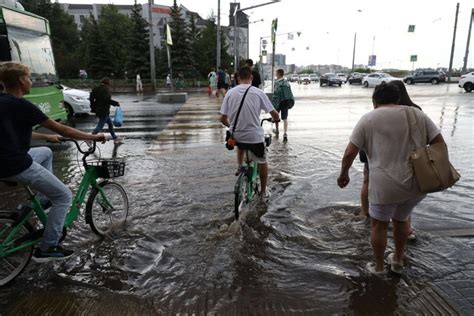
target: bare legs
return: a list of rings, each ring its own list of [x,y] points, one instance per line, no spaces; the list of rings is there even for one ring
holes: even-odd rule
[[[379,272],[384,270],[384,257],[387,241],[387,229],[390,222],[386,222],[371,218],[371,244],[373,249],[375,260],[375,270]],[[393,227],[393,235],[395,247],[394,261],[399,262],[403,262],[404,251],[407,240],[409,229],[408,221],[402,222],[392,219]]]
[[[364,166],[364,169],[363,173],[364,177],[360,195],[361,203],[361,217],[362,215],[368,218],[369,214],[369,210],[368,212],[369,207],[368,194],[369,178],[367,166]]]

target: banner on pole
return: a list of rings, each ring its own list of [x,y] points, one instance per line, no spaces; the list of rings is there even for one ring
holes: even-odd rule
[[[173,45],[171,33],[171,28],[170,30],[169,24],[166,24],[166,39],[167,37],[166,41],[167,45]]]

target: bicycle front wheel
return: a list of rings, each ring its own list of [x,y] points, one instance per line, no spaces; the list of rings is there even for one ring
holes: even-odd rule
[[[15,222],[12,213],[2,213],[0,215],[0,286],[4,286],[15,279],[19,275],[20,275],[30,261],[33,251],[33,245],[21,249],[11,254],[7,255],[1,254],[9,248],[16,245],[14,240],[12,245],[6,244],[5,239],[10,232]],[[32,233],[33,229],[30,224],[24,223],[16,234],[15,236],[15,240],[19,240],[26,235]]]
[[[104,236],[111,232],[116,227],[123,224],[125,222],[128,215],[129,204],[127,195],[122,186],[114,182],[105,181],[98,184],[99,188],[93,188],[86,205],[86,221],[90,226],[93,232],[100,236]]]
[[[235,197],[234,202],[234,211],[235,219],[238,220],[243,207],[246,202],[247,196],[248,182],[248,178],[243,171],[239,176],[234,188],[234,193]]]

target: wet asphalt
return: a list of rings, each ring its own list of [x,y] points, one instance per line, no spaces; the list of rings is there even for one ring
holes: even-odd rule
[[[365,263],[371,260],[368,226],[353,216],[358,209],[363,165],[357,161],[351,171],[352,182],[346,190],[340,190],[336,184],[341,157],[352,129],[359,117],[371,109],[371,90],[360,86],[326,87],[292,84],[297,103],[290,113],[289,143],[284,143],[275,136],[269,150],[271,200],[267,205],[258,201],[251,203],[238,223],[233,218],[234,152],[227,151],[223,144],[225,130],[218,121],[221,99],[210,98],[205,94],[193,93],[186,104],[158,104],[153,95],[116,95],[124,110],[124,126],[116,132],[126,140],[117,147],[111,141],[100,147],[100,157],[120,157],[127,162],[126,175],[115,180],[126,188],[131,202],[130,216],[126,225],[104,240],[96,238],[82,219],[72,228],[65,243],[76,250],[76,256],[64,263],[41,265],[31,263],[26,272],[7,288],[0,290],[0,311],[12,314],[268,314],[409,314],[440,310],[469,313],[470,297],[466,294],[457,302],[444,292],[446,282],[474,279],[474,223],[472,190],[474,186],[474,94],[467,94],[454,85],[408,85],[410,96],[439,126],[448,145],[452,162],[462,175],[461,181],[452,189],[430,195],[414,210],[413,221],[419,239],[408,247],[409,263],[402,278],[389,274],[383,278],[370,277],[364,270]],[[77,152],[71,145],[52,145],[55,157],[54,172],[74,190],[80,178]],[[12,208],[22,199],[22,191],[2,188],[0,192],[0,208]],[[91,132],[97,119],[91,115],[70,120],[71,126]],[[435,307],[425,296],[429,294],[441,303]]]

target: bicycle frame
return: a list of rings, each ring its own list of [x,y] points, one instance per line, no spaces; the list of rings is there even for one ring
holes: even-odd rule
[[[249,159],[248,150],[246,150],[246,164],[243,171],[245,176],[248,178],[247,188],[246,193],[247,191],[247,195],[246,197],[247,201],[251,201],[253,198],[255,194],[255,190],[253,190],[255,184],[257,180],[257,177],[259,177],[259,168],[258,163]]]
[[[23,212],[20,213],[14,227],[10,230],[6,226],[0,233],[0,239],[4,239],[0,246],[0,258],[8,256],[22,249],[37,244],[42,238],[42,230],[37,230],[18,239],[15,238],[22,227],[32,216],[34,212],[45,228],[48,216],[43,209],[39,201],[29,187],[27,187],[32,202],[31,207],[24,206]],[[88,166],[84,159],[86,170],[82,179],[71,206],[66,216],[64,228],[68,228],[78,217],[80,213],[80,209],[86,198],[89,188],[96,188],[100,193],[102,199],[107,206],[112,208],[111,204],[108,200],[101,186],[97,182],[98,175],[95,166]],[[7,234],[5,238],[2,238]]]

